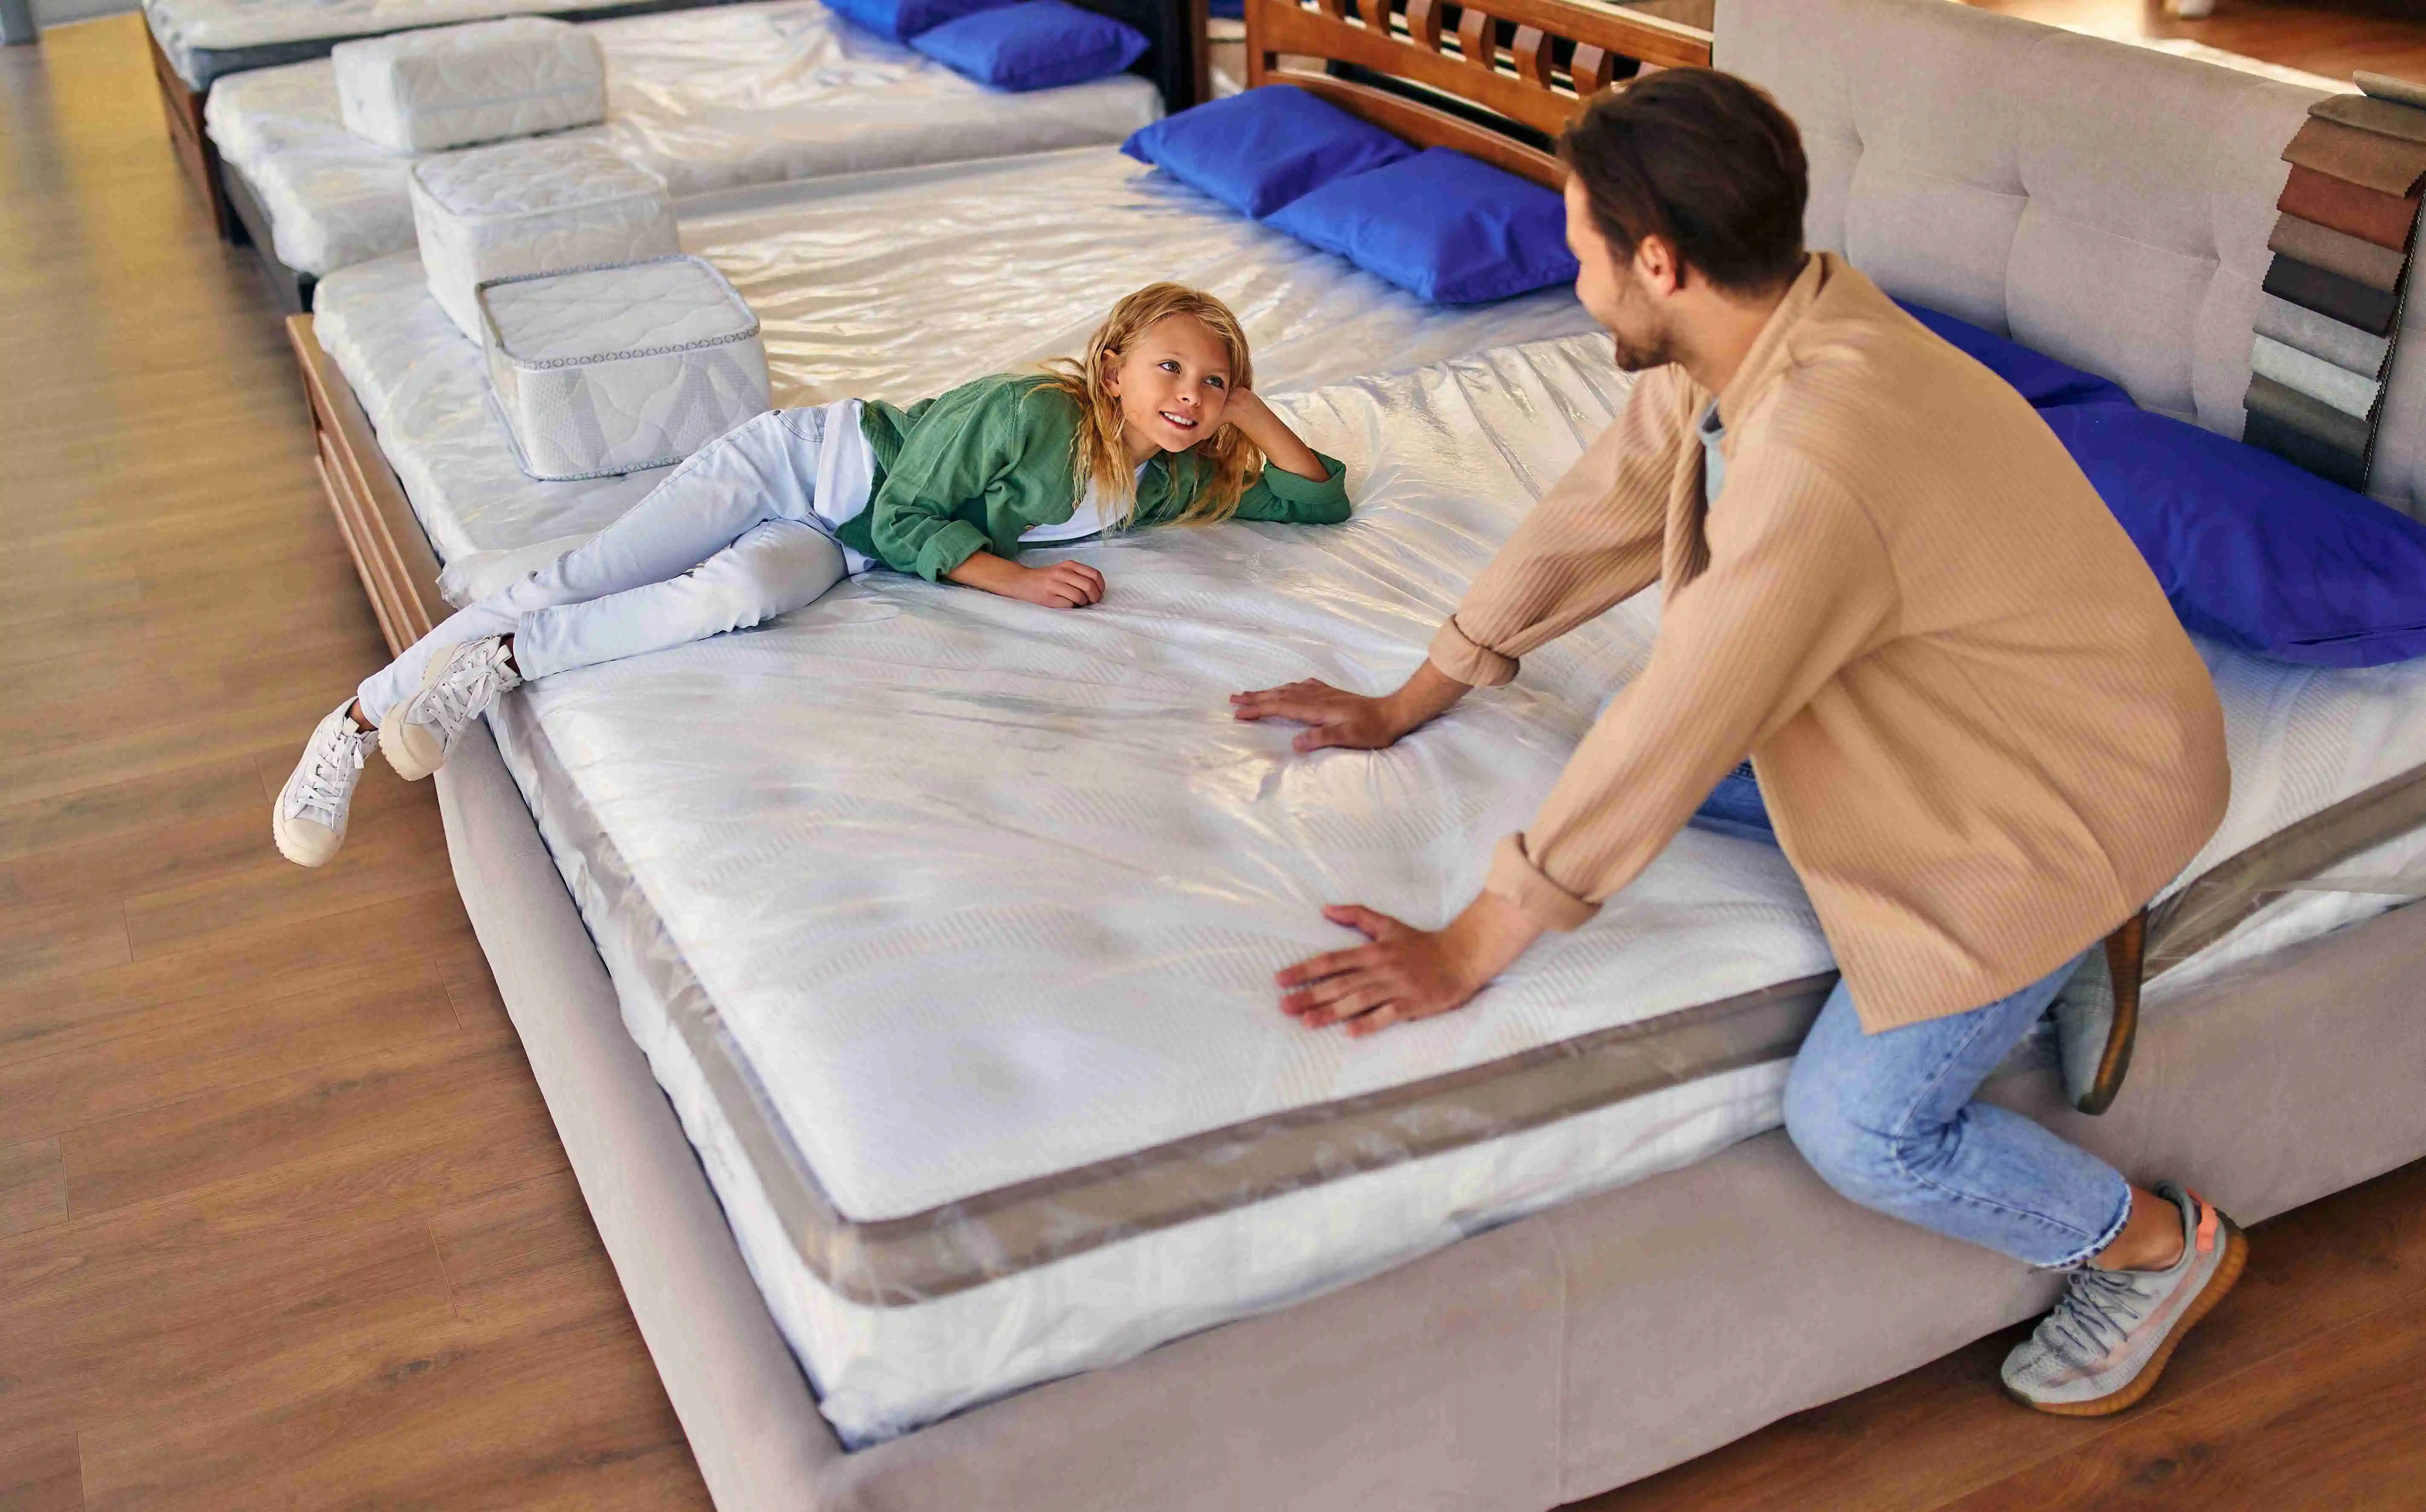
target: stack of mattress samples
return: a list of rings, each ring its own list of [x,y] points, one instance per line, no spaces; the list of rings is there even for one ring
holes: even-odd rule
[[[2426,86],[2362,72],[2356,78],[2365,93],[2320,99],[2282,155],[2292,165],[2269,246],[2275,255],[2263,282],[2266,298],[2256,321],[2244,440],[2352,490],[2366,490],[2385,385],[2399,328],[2426,171]]]

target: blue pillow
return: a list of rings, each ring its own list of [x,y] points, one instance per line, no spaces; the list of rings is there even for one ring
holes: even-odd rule
[[[1964,321],[1900,299],[1899,305],[1934,333],[2007,380],[2035,408],[2044,409],[2053,405],[2130,401],[2127,393],[2113,382],[2067,364]]]
[[[2273,456],[2179,421],[2120,403],[2053,407],[2041,412],[2137,545],[2185,626],[2240,650],[2282,661],[2334,668],[2376,666],[2426,654],[2426,525]]]
[[[998,89],[1017,92],[1078,84],[1119,73],[1142,56],[1151,43],[1143,34],[1118,20],[1058,0],[1023,0],[1019,3],[984,10],[933,27],[913,38],[911,46],[967,77]]]
[[[1010,4],[1012,0],[826,0],[829,8],[860,26],[896,42],[902,42],[935,26],[995,7]]]
[[[1411,157],[1413,150],[1400,140],[1293,86],[1272,84],[1171,115],[1132,134],[1122,147],[1126,154],[1155,166],[1237,211],[1259,220],[1325,183]]]
[[[1271,217],[1266,224],[1314,246],[1334,252],[1433,303],[1455,304],[1492,300],[1575,280],[1578,267],[1564,240],[1565,210],[1562,196],[1450,149],[1432,147],[1407,160],[1334,181],[1298,199]]]

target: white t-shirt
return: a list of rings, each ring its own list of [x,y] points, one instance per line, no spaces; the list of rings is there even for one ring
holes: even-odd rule
[[[1107,528],[1107,520],[1098,487],[1092,479],[1087,491],[1077,503],[1070,519],[1060,523],[1039,525],[1023,532],[1019,539],[1026,544],[1038,544],[1071,540],[1100,534]],[[1140,463],[1134,476],[1141,481],[1147,463]]]

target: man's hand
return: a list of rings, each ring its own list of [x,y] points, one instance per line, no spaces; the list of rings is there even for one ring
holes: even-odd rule
[[[1429,933],[1358,905],[1326,907],[1325,918],[1366,934],[1371,943],[1311,957],[1277,973],[1283,1009],[1311,1028],[1347,1021],[1350,1037],[1364,1037],[1395,1023],[1434,1016],[1463,1005],[1536,941],[1543,929],[1508,901],[1485,892],[1445,929]]]
[[[1080,562],[1066,560],[1033,570],[981,550],[944,575],[952,581],[1001,596],[1053,608],[1076,608],[1099,603],[1106,593],[1106,583],[1100,571]]]
[[[1467,690],[1467,685],[1448,677],[1427,660],[1404,685],[1392,694],[1376,697],[1354,694],[1315,680],[1230,696],[1235,718],[1248,722],[1279,717],[1308,726],[1292,740],[1293,748],[1302,753],[1329,747],[1363,749],[1383,748],[1452,706]]]
[[[1280,687],[1231,695],[1234,717],[1246,722],[1280,717],[1308,726],[1292,739],[1292,748],[1302,753],[1331,747],[1372,750],[1393,745],[1407,730],[1399,722],[1390,696],[1371,697],[1351,693],[1314,679]]]

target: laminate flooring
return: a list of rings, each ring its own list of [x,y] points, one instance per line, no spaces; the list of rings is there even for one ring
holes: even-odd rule
[[[317,875],[285,864],[267,837],[267,803],[308,729],[384,653],[318,490],[297,382],[245,250],[219,247],[170,157],[133,17],[56,28],[40,46],[0,52],[0,1512],[115,1508],[704,1508],[707,1497],[597,1240],[450,882],[432,795],[372,765],[347,851]],[[1592,1504],[1599,1512],[1751,1507],[1966,1508],[2194,1504],[2216,1508],[2426,1506],[2426,1166],[2414,1166],[2260,1228],[2251,1278],[2184,1350],[2147,1407],[2107,1424],[2068,1424],[2018,1411],[1993,1390],[1999,1339]]]
[[[2212,16],[2192,22],[2171,16],[2161,0],[1962,0],[1978,7],[2127,41],[2188,41],[2343,81],[2357,68],[2426,81],[2426,5],[2417,0],[2215,0]]]

